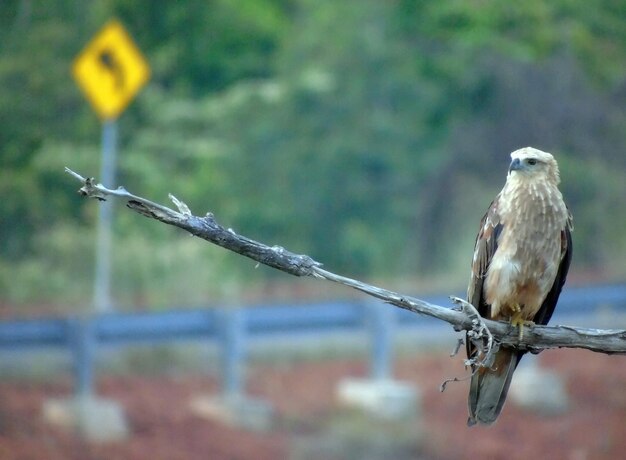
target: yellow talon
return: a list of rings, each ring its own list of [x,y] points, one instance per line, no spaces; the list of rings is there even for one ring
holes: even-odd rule
[[[519,305],[513,306],[514,313],[510,320],[510,324],[514,327],[519,327],[518,339],[521,341],[523,339],[524,327],[525,326],[531,327],[535,325],[534,321],[529,321],[522,318],[522,314],[521,309]]]

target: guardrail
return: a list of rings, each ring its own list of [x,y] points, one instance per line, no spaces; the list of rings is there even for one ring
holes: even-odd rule
[[[405,329],[426,324],[427,318],[377,302],[359,302],[330,302],[322,304],[302,305],[258,306],[245,308],[176,310],[163,312],[113,313],[90,317],[82,317],[4,321],[0,322],[0,350],[11,350],[38,347],[67,349],[73,355],[75,390],[79,395],[93,392],[93,371],[94,353],[99,345],[125,345],[134,343],[188,340],[206,340],[215,342],[220,347],[222,391],[230,394],[242,392],[242,370],[250,340],[257,338],[270,338],[285,334],[293,341],[306,335],[345,332],[359,332],[368,334],[370,343],[369,358],[371,379],[390,378],[392,358],[393,331],[396,326]],[[559,317],[582,313],[593,314],[599,310],[608,308],[626,313],[626,285],[613,285],[566,289],[562,294],[558,311]],[[451,304],[446,296],[425,298],[431,303],[443,305]]]

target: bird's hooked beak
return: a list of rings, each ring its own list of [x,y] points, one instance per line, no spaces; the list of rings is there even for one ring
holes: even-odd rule
[[[512,171],[516,171],[522,169],[523,167],[523,165],[519,158],[514,158],[510,164],[508,172],[511,173]]]

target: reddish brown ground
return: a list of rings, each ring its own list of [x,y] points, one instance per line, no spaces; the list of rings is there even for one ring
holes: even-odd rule
[[[205,376],[151,377],[142,376],[104,377],[99,380],[99,393],[122,403],[126,409],[132,433],[127,441],[111,444],[90,444],[41,421],[41,406],[45,398],[69,395],[69,381],[56,380],[48,383],[0,382],[0,459],[38,460],[191,459],[273,459],[296,458],[293,453],[294,439],[314,438],[323,432],[328,432],[331,421],[340,411],[334,400],[335,384],[344,377],[365,375],[365,364],[355,361],[309,362],[303,364],[254,367],[249,374],[249,389],[252,394],[272,401],[277,411],[274,429],[268,433],[254,433],[232,428],[194,416],[188,409],[188,401],[193,395],[216,391],[217,385],[214,379]],[[561,373],[566,380],[572,404],[569,414],[545,418],[525,412],[509,402],[496,426],[466,428],[466,383],[451,383],[445,393],[439,393],[439,385],[443,379],[461,374],[462,368],[460,358],[451,359],[443,352],[400,360],[396,371],[397,377],[418,384],[423,392],[425,442],[408,457],[446,459],[472,458],[505,459],[540,458],[563,459],[622,459],[626,448],[626,357],[612,357],[580,351],[548,351],[541,354],[543,365]]]

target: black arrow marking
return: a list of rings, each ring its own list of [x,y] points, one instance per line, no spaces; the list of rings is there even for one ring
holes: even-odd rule
[[[99,63],[104,67],[113,75],[115,83],[115,88],[120,91],[124,89],[125,85],[124,70],[120,63],[116,58],[114,53],[109,49],[102,49],[98,55]]]

